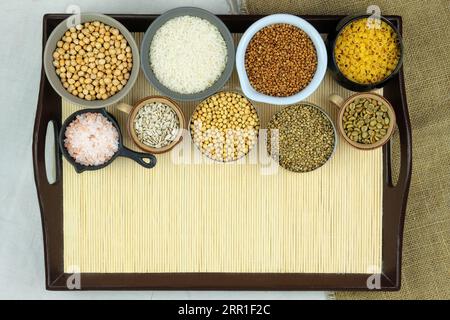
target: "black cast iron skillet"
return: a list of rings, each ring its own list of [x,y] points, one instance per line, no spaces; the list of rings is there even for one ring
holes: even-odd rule
[[[103,168],[107,166],[119,156],[126,157],[132,159],[144,167],[150,169],[154,167],[157,161],[155,156],[153,154],[136,152],[129,149],[124,146],[120,128],[115,118],[103,108],[99,108],[95,109],[84,109],[71,114],[63,123],[59,136],[59,146],[62,153],[69,163],[73,165],[77,173],[80,173],[87,170],[91,171]],[[106,162],[101,165],[95,166],[88,166],[77,163],[70,155],[64,145],[65,133],[67,126],[77,117],[75,116],[88,112],[99,113],[106,117],[115,127],[119,134],[119,140],[118,151]]]

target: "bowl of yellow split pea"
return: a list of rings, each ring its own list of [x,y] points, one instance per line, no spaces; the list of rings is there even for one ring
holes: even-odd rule
[[[340,21],[335,30],[328,35],[326,43],[329,57],[329,67],[335,79],[344,87],[350,90],[360,92],[366,92],[378,88],[384,87],[388,81],[397,75],[401,68],[403,60],[403,48],[402,39],[399,31],[390,20],[384,17],[373,18],[369,15],[361,15],[357,16],[349,16]]]

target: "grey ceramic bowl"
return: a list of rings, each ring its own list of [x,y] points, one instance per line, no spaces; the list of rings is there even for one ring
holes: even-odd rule
[[[231,33],[222,21],[213,14],[208,11],[199,8],[191,7],[180,7],[166,12],[157,18],[150,26],[147,30],[143,38],[141,46],[141,65],[145,76],[150,83],[159,91],[163,94],[177,100],[188,101],[202,100],[207,97],[221,90],[232,74],[235,58],[235,49],[233,39]],[[224,70],[218,80],[211,86],[203,91],[191,94],[184,94],[173,91],[164,86],[156,77],[151,68],[149,58],[150,45],[156,32],[163,24],[172,19],[180,16],[193,16],[205,19],[217,27],[223,38],[227,47],[227,62]]]
[[[46,43],[44,51],[43,62],[44,67],[47,78],[54,89],[61,97],[73,103],[84,107],[95,108],[104,107],[115,103],[122,99],[129,91],[132,87],[138,76],[140,66],[139,51],[133,36],[123,25],[116,20],[108,16],[96,13],[81,13],[80,22],[81,23],[93,21],[99,21],[118,29],[120,32],[126,39],[131,48],[133,56],[133,65],[130,77],[124,87],[118,92],[116,94],[105,100],[95,100],[89,101],[72,95],[64,88],[57,74],[53,65],[53,59],[52,55],[56,47],[57,43],[68,29],[74,25],[70,24],[75,20],[73,16],[66,19],[56,26],[50,35]]]

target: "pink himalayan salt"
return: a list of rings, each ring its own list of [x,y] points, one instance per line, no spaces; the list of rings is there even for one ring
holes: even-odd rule
[[[66,127],[64,145],[70,155],[77,163],[88,166],[94,166],[101,165],[111,159],[118,150],[119,140],[119,134],[116,128],[106,117],[99,113],[88,112],[79,115]]]

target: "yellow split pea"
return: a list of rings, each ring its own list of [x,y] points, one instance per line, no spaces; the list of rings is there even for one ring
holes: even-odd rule
[[[368,23],[368,18],[362,18],[351,23],[344,28],[337,38],[334,53],[336,62],[339,69],[346,78],[357,83],[364,84],[372,84],[380,82],[389,76],[396,68],[400,58],[400,49],[398,36],[393,28],[384,21],[381,20],[379,25]]]

